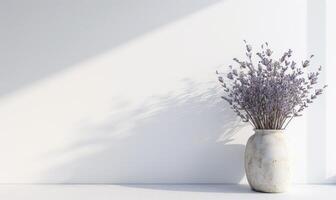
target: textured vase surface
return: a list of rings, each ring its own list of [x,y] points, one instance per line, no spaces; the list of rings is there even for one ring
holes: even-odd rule
[[[255,130],[255,132],[248,140],[245,151],[245,169],[248,182],[251,188],[256,191],[273,193],[274,192],[283,192],[289,189],[291,181],[291,168],[290,155],[286,133],[282,130]]]

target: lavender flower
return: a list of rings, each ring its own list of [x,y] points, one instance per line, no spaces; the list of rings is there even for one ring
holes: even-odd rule
[[[278,59],[272,58],[273,51],[269,48],[268,43],[263,44],[261,51],[256,53],[259,60],[257,64],[252,63],[252,46],[245,42],[247,61],[242,61],[236,58],[232,59],[240,66],[237,68],[229,66],[229,71],[224,78],[219,73],[219,80],[224,88],[225,95],[222,98],[228,102],[235,113],[245,122],[250,122],[253,127],[257,129],[284,129],[293,118],[301,116],[305,108],[315,100],[318,96],[322,94],[325,87],[313,89],[323,68],[319,67],[317,72],[306,73],[306,69],[310,66],[310,60],[314,55],[310,56],[307,60],[303,61],[299,68],[294,61],[290,59],[292,52],[290,49],[286,52]]]

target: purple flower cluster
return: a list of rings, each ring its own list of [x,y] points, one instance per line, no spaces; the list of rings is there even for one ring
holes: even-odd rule
[[[295,117],[301,116],[303,110],[317,98],[317,96],[321,95],[326,85],[321,88],[315,88],[319,76],[322,69],[321,67],[315,72],[307,72],[307,69],[310,65],[310,60],[313,56],[304,61],[299,65],[291,59],[292,53],[290,49],[286,52],[277,60],[272,57],[273,52],[269,47],[268,43],[261,45],[261,52],[256,53],[258,64],[252,62],[252,47],[244,41],[246,45],[246,51],[247,61],[241,61],[235,57],[233,60],[240,65],[237,67],[229,66],[229,72],[222,76],[217,70],[218,78],[224,88],[225,94],[222,98],[228,102],[236,114],[245,122],[250,122],[255,129],[285,129],[290,121]]]

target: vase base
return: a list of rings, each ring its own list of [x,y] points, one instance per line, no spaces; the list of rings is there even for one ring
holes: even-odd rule
[[[251,190],[255,192],[264,193],[283,193],[288,191],[287,187],[286,189],[282,188],[281,189],[277,188],[273,188],[261,189],[256,189],[251,186],[250,185]]]

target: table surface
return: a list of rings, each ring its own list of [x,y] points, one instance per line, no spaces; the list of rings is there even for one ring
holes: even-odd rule
[[[120,185],[92,185],[68,184],[64,185],[60,184],[0,184],[0,199],[9,200],[17,200],[21,199],[30,200],[54,200],[58,199],[63,200],[86,200],[90,199],[99,200],[109,200],[113,199],[124,200],[166,200],[170,199],[175,200],[223,200],[227,199],[230,200],[240,199],[238,200],[279,199],[284,200],[291,199],[295,200],[300,199],[310,200],[308,199],[332,200],[336,200],[336,185],[294,185],[290,191],[286,193],[271,194],[265,193],[258,193],[250,190],[247,185],[235,185],[213,184],[193,184],[165,185],[161,184],[153,185],[142,185],[138,184]]]

